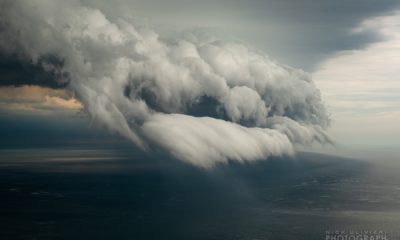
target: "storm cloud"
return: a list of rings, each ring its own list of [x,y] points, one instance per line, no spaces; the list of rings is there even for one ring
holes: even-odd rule
[[[161,148],[181,160],[203,167],[209,167],[228,160],[249,161],[264,159],[271,155],[293,154],[296,144],[326,143],[330,141],[324,130],[330,123],[319,93],[308,73],[277,63],[259,52],[242,44],[188,33],[173,40],[165,40],[152,29],[140,27],[125,18],[109,18],[100,10],[83,4],[79,1],[18,1],[1,1],[0,44],[2,51],[46,70],[59,82],[68,83],[68,87],[84,106],[86,112],[97,122],[127,138],[143,149]]]

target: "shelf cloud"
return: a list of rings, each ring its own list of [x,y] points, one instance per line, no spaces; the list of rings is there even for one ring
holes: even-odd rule
[[[318,90],[307,72],[276,63],[263,54],[245,45],[188,33],[173,40],[165,40],[152,29],[140,27],[124,18],[110,19],[98,9],[86,6],[79,1],[63,1],[15,0],[11,1],[1,1],[0,20],[0,47],[2,52],[38,66],[51,74],[56,82],[67,83],[67,87],[83,105],[86,112],[97,122],[129,139],[135,144],[145,150],[160,148],[181,160],[206,168],[229,160],[250,161],[266,158],[271,155],[294,154],[295,144],[329,143],[330,139],[323,131],[330,123]]]

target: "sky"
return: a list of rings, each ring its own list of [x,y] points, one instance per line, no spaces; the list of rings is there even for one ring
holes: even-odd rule
[[[290,154],[297,146],[339,154],[374,148],[397,149],[399,145],[400,93],[399,73],[400,53],[400,5],[398,1],[355,0],[351,1],[271,0],[229,1],[225,0],[209,1],[176,0],[164,1],[125,0],[109,1],[82,0],[69,3],[45,1],[15,1],[0,1],[3,10],[0,25],[0,112],[5,123],[22,118],[25,126],[39,117],[62,127],[70,118],[70,131],[94,138],[89,132],[105,131],[102,137],[121,135],[143,149],[161,148],[177,158],[203,168],[225,160],[250,161],[272,155]],[[10,133],[4,123],[0,130]],[[65,134],[61,132],[53,138],[59,139]],[[19,133],[26,128],[14,126]],[[60,116],[64,119],[60,122],[56,119]]]

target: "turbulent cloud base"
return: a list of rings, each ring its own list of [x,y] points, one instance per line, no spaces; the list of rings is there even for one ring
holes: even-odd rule
[[[59,81],[68,82],[71,89],[93,119],[124,136],[144,149],[160,147],[180,159],[204,167],[210,167],[216,163],[230,160],[247,161],[266,158],[270,155],[293,154],[294,144],[307,144],[317,141],[322,143],[330,142],[323,129],[330,124],[317,88],[306,72],[278,64],[267,57],[243,45],[188,34],[173,41],[162,39],[154,30],[137,27],[126,19],[109,20],[100,10],[87,7],[78,1],[1,1],[1,29],[0,46],[3,51],[40,65],[45,69],[52,71]]]

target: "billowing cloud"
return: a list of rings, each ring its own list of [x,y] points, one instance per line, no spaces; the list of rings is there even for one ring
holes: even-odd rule
[[[316,140],[322,143],[330,141],[323,129],[328,126],[329,121],[317,89],[307,73],[277,63],[265,56],[241,44],[188,34],[173,41],[162,39],[154,30],[138,27],[124,18],[110,20],[100,10],[88,7],[77,1],[2,1],[0,46],[4,51],[42,66],[63,81],[68,78],[68,88],[75,93],[89,115],[98,122],[126,137],[144,149],[159,147],[180,159],[206,168],[227,160],[248,161],[265,158],[271,155],[293,154],[294,144],[309,144]]]

